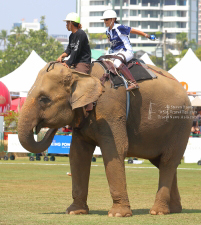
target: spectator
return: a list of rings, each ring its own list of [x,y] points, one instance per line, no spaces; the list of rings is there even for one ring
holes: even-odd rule
[[[193,125],[191,129],[191,131],[193,135],[193,137],[199,137],[200,132],[200,128],[198,122],[199,121],[193,121]]]
[[[196,119],[199,120],[201,120],[201,112],[200,110],[196,116]]]
[[[67,125],[68,126],[66,126],[62,128],[62,132],[67,133],[68,133],[68,134],[72,132],[72,128],[71,127]]]

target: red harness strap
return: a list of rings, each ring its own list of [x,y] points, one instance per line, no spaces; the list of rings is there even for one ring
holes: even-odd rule
[[[148,66],[147,65],[148,68],[162,75],[163,76],[176,81],[178,82],[179,81],[174,78],[172,78],[164,74],[160,71],[154,70],[156,69],[151,68]]]

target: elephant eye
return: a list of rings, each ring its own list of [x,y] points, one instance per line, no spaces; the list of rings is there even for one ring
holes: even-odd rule
[[[46,105],[52,101],[47,97],[45,96],[41,96],[39,99],[39,101],[42,105]]]

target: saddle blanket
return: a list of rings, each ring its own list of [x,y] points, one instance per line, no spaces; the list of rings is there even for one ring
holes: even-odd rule
[[[131,61],[129,61],[127,65],[131,73],[137,82],[138,81],[143,80],[147,80],[157,78],[157,77],[148,67],[144,62],[143,60],[133,58]],[[110,71],[110,79],[112,82],[114,86],[114,88],[116,88],[120,86],[124,86],[124,82],[123,79],[116,74],[115,74]],[[108,69],[104,64],[103,62],[99,61],[99,63],[101,63],[106,70]]]

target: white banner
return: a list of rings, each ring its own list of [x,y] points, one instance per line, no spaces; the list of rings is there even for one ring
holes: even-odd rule
[[[4,134],[3,133],[4,129],[3,130],[4,117],[2,116],[0,116],[0,133]]]
[[[184,154],[184,162],[187,163],[197,163],[200,159],[201,161],[201,138],[194,137],[190,137]]]
[[[19,141],[18,134],[8,134],[8,152],[23,153],[30,153],[30,152],[23,148]],[[37,142],[37,135],[34,135],[34,138]]]

